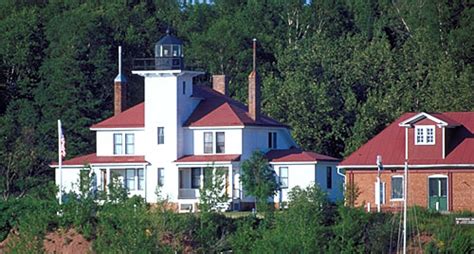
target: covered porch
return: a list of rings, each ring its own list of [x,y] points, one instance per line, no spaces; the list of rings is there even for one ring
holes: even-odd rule
[[[230,189],[232,180],[230,176],[232,176],[232,167],[230,166],[226,167],[222,166],[216,167],[204,167],[178,167],[179,174],[178,199],[199,199],[200,192],[199,194],[200,189],[204,187],[205,181],[211,181],[209,180],[217,181],[221,180],[223,185],[223,193],[230,197],[232,196],[231,187]],[[216,177],[222,177],[222,179],[216,179]]]
[[[147,183],[145,175],[146,175],[146,166],[142,166],[136,165],[137,166],[119,167],[105,167],[93,168],[93,171],[96,176],[97,189],[101,191],[108,192],[109,190],[109,186],[115,178],[127,191],[130,197],[136,195],[141,197],[146,198],[146,191]]]
[[[198,203],[200,196],[200,190],[205,186],[206,182],[212,180],[216,184],[216,180],[222,184],[222,193],[227,195],[229,202],[236,198],[240,197],[240,190],[241,188],[239,178],[240,170],[238,161],[240,160],[240,155],[193,155],[189,156],[184,156],[176,161],[175,162],[178,169],[179,178],[178,189],[178,199],[179,203]],[[217,176],[220,177],[221,181],[217,180]]]

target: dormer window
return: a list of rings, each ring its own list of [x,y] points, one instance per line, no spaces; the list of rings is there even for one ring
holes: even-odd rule
[[[416,126],[415,129],[415,144],[418,145],[431,145],[435,144],[435,127],[433,126]]]

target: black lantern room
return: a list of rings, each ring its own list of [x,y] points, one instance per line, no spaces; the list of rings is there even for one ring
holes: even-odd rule
[[[158,41],[155,45],[155,68],[158,70],[179,70],[183,69],[184,64],[183,57],[184,56],[183,51],[183,42],[175,36],[171,35],[167,29],[167,34]]]

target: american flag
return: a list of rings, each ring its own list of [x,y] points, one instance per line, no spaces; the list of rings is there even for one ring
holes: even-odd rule
[[[63,159],[66,155],[66,141],[63,133],[62,126],[60,126],[60,154]]]

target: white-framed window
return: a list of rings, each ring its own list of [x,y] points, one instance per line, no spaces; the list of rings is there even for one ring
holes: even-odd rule
[[[132,133],[114,133],[113,136],[113,154],[116,155],[121,155],[125,154],[129,155],[131,154],[135,154],[135,135]]]
[[[191,188],[194,189],[199,189],[201,185],[201,168],[192,168],[191,171],[191,178],[192,176],[191,183]]]
[[[416,126],[415,129],[415,144],[418,145],[431,145],[435,144],[435,126]]]
[[[207,154],[213,153],[213,133],[211,132],[204,132],[204,153]]]
[[[124,172],[118,174],[124,176],[121,174],[125,173],[125,175],[123,179],[124,181],[124,186],[127,190],[131,191],[135,191],[136,190],[140,191],[144,190],[145,186],[145,182],[144,169],[142,168],[128,168],[130,169],[125,169]]]
[[[134,150],[135,143],[134,134],[125,134],[125,153],[128,154],[133,154],[135,153]]]
[[[331,166],[327,166],[326,171],[326,177],[327,189],[332,189],[332,168]]]
[[[225,132],[216,132],[216,153],[225,153]]]
[[[288,167],[279,167],[279,174],[280,188],[284,189],[288,188]]]
[[[216,154],[225,153],[225,132],[221,131],[213,132],[215,131],[207,131],[203,133],[203,153],[206,154]]]
[[[113,136],[114,148],[113,153],[116,154],[123,154],[123,141],[122,134],[120,133],[114,133]]]
[[[268,148],[271,149],[276,149],[277,147],[277,133],[275,132],[268,132]]]
[[[137,169],[138,186],[137,190],[144,190],[145,185],[145,181],[144,170],[142,169]]]
[[[135,190],[136,186],[135,182],[136,170],[134,169],[126,169],[125,184],[125,185],[128,190]]]
[[[399,175],[395,176],[392,176],[391,179],[391,200],[403,200],[404,196],[404,180],[403,176]]]
[[[164,144],[164,127],[157,127],[157,143],[160,144]]]
[[[164,184],[164,168],[158,168],[158,186],[163,186]]]

